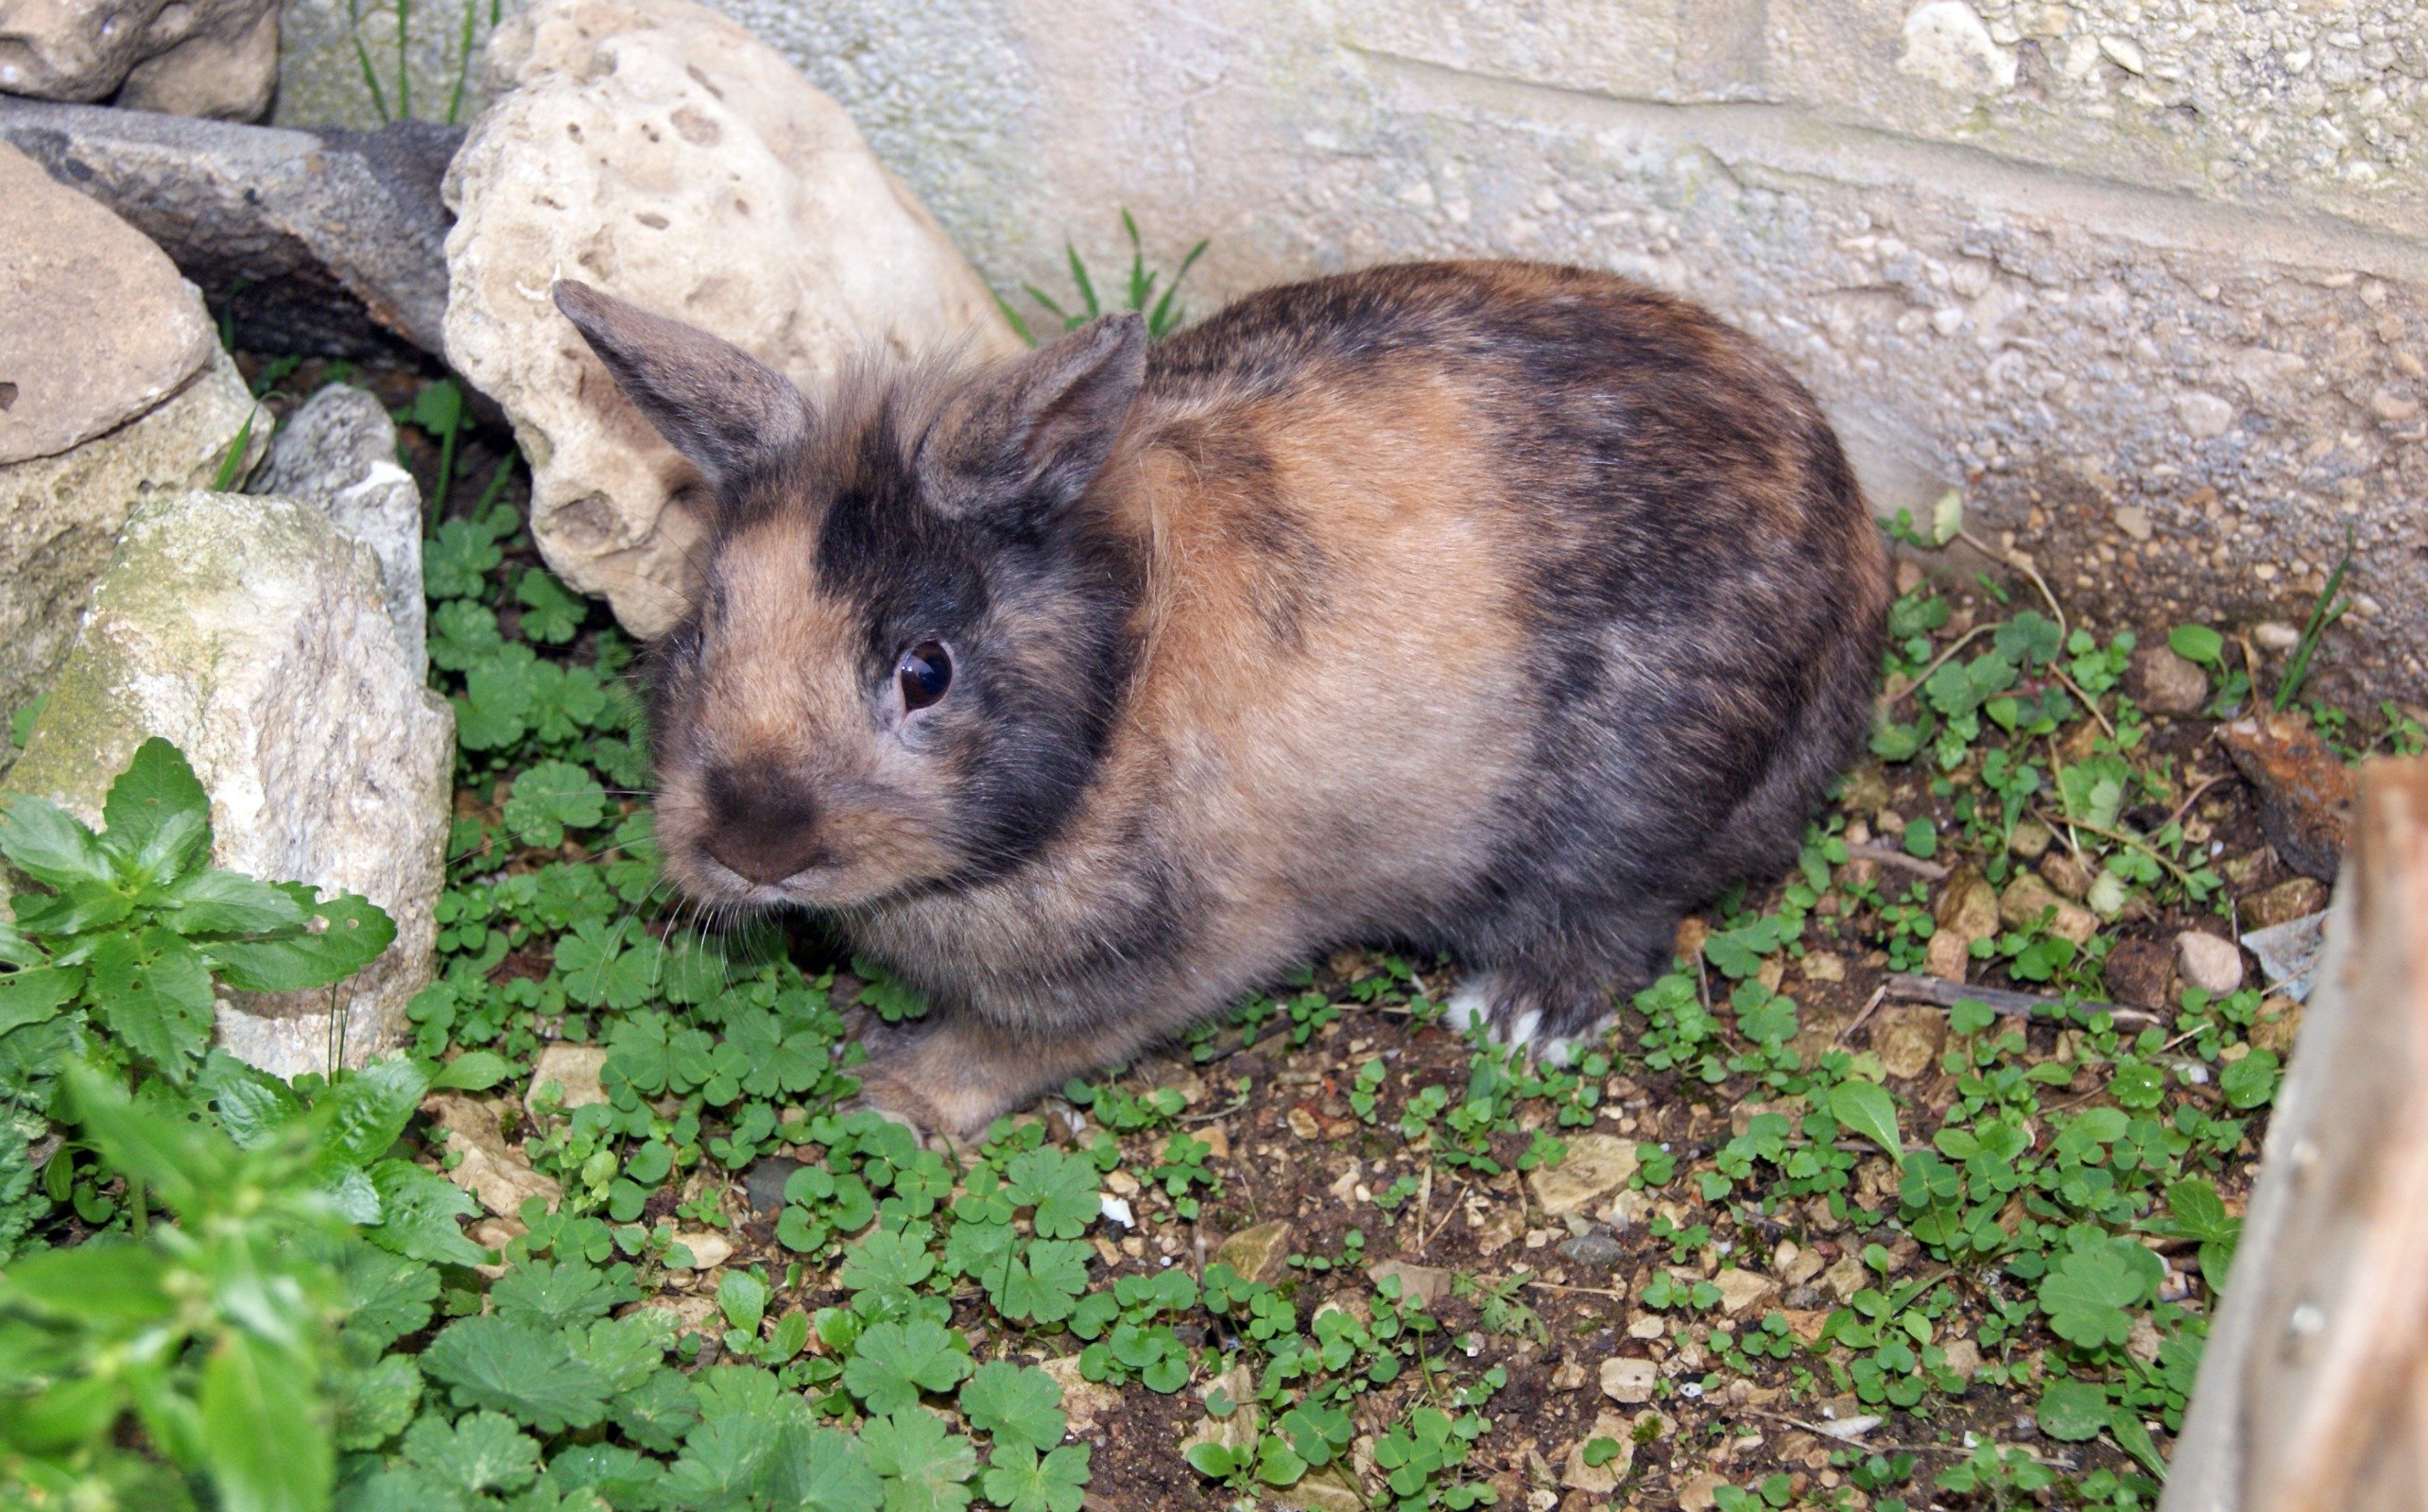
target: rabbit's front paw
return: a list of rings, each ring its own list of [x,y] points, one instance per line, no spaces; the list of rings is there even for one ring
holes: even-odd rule
[[[1606,995],[1596,990],[1554,995],[1557,1003],[1541,992],[1517,986],[1500,972],[1472,972],[1463,978],[1445,1005],[1445,1022],[1461,1032],[1480,1022],[1492,1040],[1527,1052],[1541,1062],[1568,1065],[1579,1049],[1599,1040],[1611,1021]]]

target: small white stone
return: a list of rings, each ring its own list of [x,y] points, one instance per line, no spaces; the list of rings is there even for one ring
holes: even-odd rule
[[[2241,989],[2246,976],[2241,951],[2232,942],[2200,931],[2184,931],[2176,937],[2177,969],[2186,984],[2207,989],[2213,996],[2221,997]]]
[[[2100,52],[2123,70],[2139,77],[2146,72],[2146,60],[2139,44],[2129,38],[2110,35],[2099,38]]]
[[[1135,1219],[1129,1203],[1125,1199],[1106,1194],[1100,1194],[1100,1210],[1103,1217],[1123,1228],[1135,1228]]]
[[[2178,397],[2175,406],[2178,417],[2187,432],[2196,439],[2209,439],[2224,434],[2233,421],[2235,411],[2230,403],[2213,394],[2195,390]]]
[[[1642,1404],[1652,1400],[1658,1381],[1658,1368],[1652,1360],[1617,1357],[1604,1362],[1600,1368],[1599,1383],[1604,1393],[1622,1404]]]
[[[709,1271],[722,1264],[733,1254],[734,1246],[725,1236],[712,1230],[678,1230],[673,1241],[687,1249],[691,1255],[695,1271]]]
[[[1908,14],[1902,30],[1903,49],[1897,62],[1898,70],[1954,94],[1987,94],[2011,90],[2018,75],[2015,52],[1999,45],[1980,17],[1964,0],[1929,0]]]

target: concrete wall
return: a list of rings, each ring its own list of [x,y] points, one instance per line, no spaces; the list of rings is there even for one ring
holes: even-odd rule
[[[2299,618],[2352,530],[2360,604],[2336,662],[2388,694],[2428,694],[2428,388],[2421,364],[2428,326],[2428,8],[2395,0],[2089,1],[1624,0],[718,0],[835,94],[1002,289],[1029,279],[1059,291],[1065,234],[1104,272],[1118,247],[1114,207],[1130,206],[1165,261],[1200,234],[1214,240],[1192,283],[1197,307],[1266,283],[1392,257],[1515,255],[1608,266],[1702,299],[1779,347],[1830,405],[1886,513],[1966,488],[1975,530],[2031,554],[2064,595],[2117,623]]]

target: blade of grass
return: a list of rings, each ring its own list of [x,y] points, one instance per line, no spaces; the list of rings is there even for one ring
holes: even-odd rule
[[[221,458],[215,480],[214,490],[220,492],[231,491],[237,480],[250,449],[255,416],[261,413],[257,407],[248,414],[239,431]]]
[[[2316,601],[2302,633],[2285,669],[2272,705],[2279,713],[2287,708],[2299,692],[2309,672],[2312,658],[2326,630],[2344,616],[2351,607],[2351,600],[2335,601],[2353,560],[2352,537],[2348,527],[2345,550],[2324,589]]]
[[[1194,264],[1208,247],[1209,241],[1201,238],[1187,253],[1174,273],[1170,284],[1149,318],[1149,336],[1158,339],[1178,324],[1180,318],[1180,309],[1176,303],[1181,282]]]
[[[411,115],[409,94],[410,88],[408,52],[410,0],[395,0],[397,72],[395,80],[399,118],[409,119]]]
[[[445,118],[447,125],[458,125],[467,90],[478,12],[477,0],[463,0],[463,16],[456,75]]]
[[[486,517],[508,483],[513,466],[521,459],[519,451],[514,451],[501,459],[475,505],[473,514],[475,519]]]
[[[375,112],[384,124],[393,119],[362,37],[359,0],[348,0],[349,37],[364,81],[371,96]]]
[[[1067,329],[1077,322],[1055,301],[1035,285],[1024,284],[1023,287],[1025,292]]]
[[[1135,311],[1144,311],[1154,281],[1145,268],[1142,237],[1133,216],[1125,207],[1119,214],[1132,249],[1132,260],[1129,271],[1128,308]]]
[[[1026,322],[1001,294],[994,294],[994,298],[1000,311],[1014,332],[1025,344],[1033,348],[1039,345],[1036,338]]]
[[[1066,240],[1066,252],[1074,282],[1079,292],[1085,312],[1084,318],[1093,320],[1102,313],[1099,301],[1085,266],[1074,245]]]

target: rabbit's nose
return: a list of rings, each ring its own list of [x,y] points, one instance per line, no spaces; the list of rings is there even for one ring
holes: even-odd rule
[[[708,783],[715,824],[705,848],[713,858],[753,884],[777,884],[825,859],[818,833],[818,809],[808,793],[769,773],[718,771]]]

